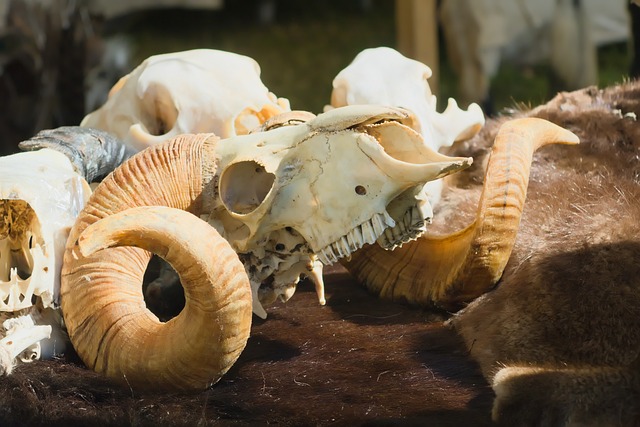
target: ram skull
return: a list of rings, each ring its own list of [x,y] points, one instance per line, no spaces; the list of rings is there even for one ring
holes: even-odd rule
[[[0,372],[10,374],[16,358],[25,362],[40,358],[43,354],[41,343],[47,347],[44,356],[50,356],[54,344],[47,341],[52,335],[52,323],[43,320],[56,318],[55,314],[48,312],[59,306],[60,274],[65,243],[70,229],[91,192],[87,182],[75,170],[71,162],[65,155],[51,149],[44,149],[39,151],[20,153],[0,158],[0,318],[2,322],[0,346]],[[64,342],[56,340],[56,351],[63,351]]]
[[[257,314],[266,315],[259,302],[277,295],[290,296],[301,273],[308,275],[322,263],[332,263],[375,241],[389,248],[422,235],[432,212],[421,191],[426,182],[467,167],[472,159],[447,157],[425,147],[420,135],[404,124],[410,117],[404,110],[379,106],[351,106],[332,110],[307,121],[223,140],[209,134],[184,135],[135,155],[112,173],[98,187],[73,228],[68,242],[62,276],[62,306],[70,337],[78,353],[88,366],[126,384],[149,388],[205,388],[215,381],[228,369],[244,348],[250,329],[252,308]],[[145,307],[141,288],[142,278],[151,254],[138,248],[148,249],[169,261],[181,277],[185,292],[186,305],[179,315],[163,324]],[[187,211],[195,215],[177,214],[175,209]],[[147,210],[130,210],[147,206]]]

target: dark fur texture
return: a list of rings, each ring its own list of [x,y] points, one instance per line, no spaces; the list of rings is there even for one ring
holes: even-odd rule
[[[442,324],[442,316],[393,303],[377,300],[350,279],[345,271],[337,271],[327,276],[327,307],[319,306],[311,283],[304,283],[291,301],[269,308],[269,317],[265,322],[255,318],[251,338],[239,360],[223,379],[210,390],[193,394],[142,394],[135,390],[115,386],[72,360],[44,361],[17,367],[13,375],[0,380],[0,425],[114,425],[190,425],[261,425],[302,426],[325,425],[353,426],[434,425],[440,426],[489,425],[492,392],[456,335]]]

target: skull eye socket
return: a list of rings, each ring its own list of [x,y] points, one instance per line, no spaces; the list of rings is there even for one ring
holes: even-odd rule
[[[272,187],[275,181],[275,175],[266,171],[264,167],[255,161],[242,161],[234,164],[228,167],[221,175],[219,187],[221,199],[228,210],[233,213],[240,214],[247,214],[253,211],[262,204]]]

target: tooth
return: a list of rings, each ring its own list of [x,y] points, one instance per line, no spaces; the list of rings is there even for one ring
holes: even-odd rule
[[[425,220],[420,211],[417,207],[413,207],[409,213],[410,216],[409,219],[412,225],[412,227],[417,228],[423,228],[425,223]]]
[[[326,265],[330,265],[337,261],[338,259],[333,251],[332,246],[333,245],[328,245],[322,250],[322,254],[323,254],[327,261]]]
[[[384,220],[385,226],[393,228],[396,224],[396,223],[393,219],[388,213],[387,211],[384,211],[382,215]]]
[[[372,226],[371,221],[367,221],[361,224],[361,228],[364,242],[369,244],[373,244],[376,240],[376,236]]]
[[[384,234],[377,240],[380,240],[384,235],[385,240],[387,244],[392,241],[395,240],[394,231],[394,229],[393,228],[389,228],[387,229],[386,229]]]
[[[430,222],[433,216],[433,212],[432,207],[426,198],[425,200],[421,200],[416,208],[417,208],[419,212],[419,216],[423,219],[428,222]]]
[[[400,237],[406,233],[407,231],[407,226],[406,226],[404,221],[399,221],[401,222],[398,222],[396,227],[394,227],[394,229],[397,233],[398,237]]]
[[[263,319],[267,319],[267,313],[259,300],[258,296],[258,292],[260,285],[260,283],[254,281],[250,281],[251,288],[252,294],[252,309],[254,314]]]
[[[340,240],[337,240],[331,244],[334,254],[336,254],[336,259],[340,259],[346,255],[343,250]]]
[[[316,260],[312,262],[312,267],[308,275],[314,284],[318,299],[320,305],[325,305],[326,303],[325,295],[324,291],[323,272],[323,264]]]
[[[350,231],[347,235],[347,239],[352,247],[354,252],[363,246],[363,243],[361,231],[360,227],[356,227]]]
[[[331,264],[327,258],[324,252],[324,249],[323,249],[318,253],[316,254],[319,260],[325,265],[329,265]]]
[[[336,254],[336,258],[339,259],[343,257],[345,255],[342,249],[342,247],[339,240],[336,241],[332,243],[332,248],[335,254]]]
[[[337,246],[336,242],[334,242],[329,245],[328,246],[328,251],[329,249],[335,258],[340,258],[341,256],[341,252]]]
[[[294,294],[296,290],[296,286],[288,286],[290,287],[286,287],[283,293],[279,294],[279,298],[281,302],[287,302]]]
[[[371,221],[375,235],[376,236],[380,236],[384,231],[386,227],[382,219],[380,214],[375,214]]]
[[[344,256],[346,256],[350,255],[352,251],[349,244],[347,239],[346,236],[344,236],[340,239],[341,245],[342,243],[343,250],[345,254]],[[355,251],[355,250],[356,249],[352,250]]]
[[[393,236],[391,236],[387,234],[388,229],[386,232],[377,239],[377,243],[384,249],[388,249],[392,246]]]

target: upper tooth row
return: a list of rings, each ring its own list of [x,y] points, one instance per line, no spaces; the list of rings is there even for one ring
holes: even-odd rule
[[[417,238],[426,231],[426,221],[420,209],[416,205],[406,212],[401,221],[398,221],[395,227],[388,228],[384,232],[377,240],[378,244],[386,250],[392,250],[401,245]]]
[[[390,227],[396,226],[396,223],[386,211],[376,214],[369,220],[357,226],[339,239],[323,248],[317,255],[320,261],[326,265],[330,265],[342,258],[348,256],[352,253],[361,248],[366,244],[372,244]]]

